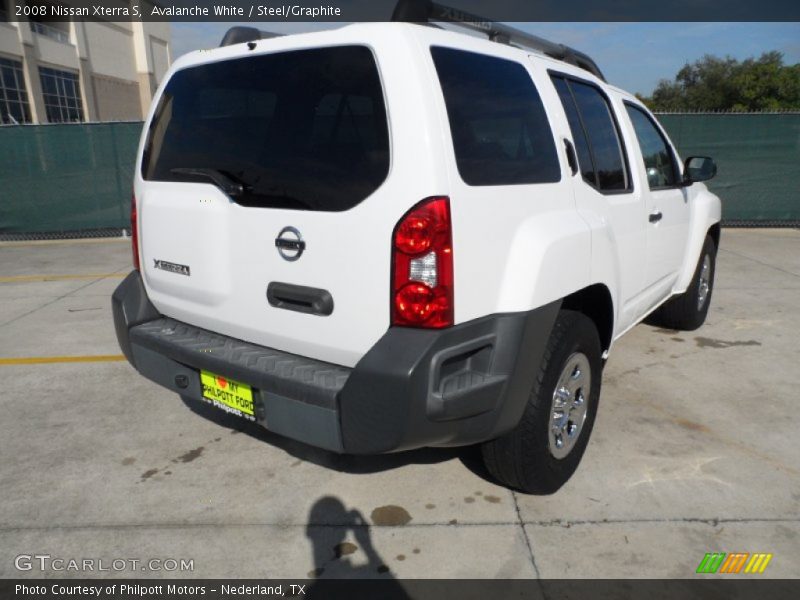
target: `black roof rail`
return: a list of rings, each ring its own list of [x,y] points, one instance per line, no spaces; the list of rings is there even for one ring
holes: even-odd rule
[[[538,51],[550,57],[579,67],[606,81],[602,72],[592,58],[582,52],[562,44],[555,43],[545,39],[502,24],[490,21],[480,16],[428,0],[398,0],[392,16],[392,21],[419,23],[427,23],[431,21],[448,22],[486,35],[489,40]]]
[[[235,44],[255,41],[263,39],[268,39],[281,36],[283,34],[271,33],[273,32],[262,31],[252,27],[240,26],[234,26],[229,29],[224,36],[220,44],[221,47]]]

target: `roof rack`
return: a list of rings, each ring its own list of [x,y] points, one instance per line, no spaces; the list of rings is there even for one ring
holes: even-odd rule
[[[282,36],[282,34],[258,30],[257,28],[242,26],[234,26],[229,29],[224,36],[220,44],[221,47],[242,43],[255,41],[263,39],[268,39]]]
[[[428,23],[432,21],[447,22],[487,35],[488,40],[538,51],[550,57],[579,67],[606,81],[604,76],[594,60],[586,54],[563,44],[559,44],[502,24],[493,22],[474,14],[440,4],[431,0],[398,0],[392,16],[392,21],[420,23]]]

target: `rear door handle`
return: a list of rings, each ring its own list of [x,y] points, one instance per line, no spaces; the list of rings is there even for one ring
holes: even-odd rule
[[[325,316],[332,314],[334,306],[333,298],[327,290],[296,285],[280,282],[269,282],[267,289],[267,299],[270,305],[279,308],[304,313]]]
[[[649,222],[652,223],[656,223],[660,221],[662,219],[663,215],[660,211],[657,211],[649,214]]]

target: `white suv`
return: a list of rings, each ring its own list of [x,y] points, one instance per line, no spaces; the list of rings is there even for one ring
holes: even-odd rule
[[[700,183],[717,171],[711,158],[693,157],[683,166],[662,127],[636,97],[605,83],[592,60],[580,53],[502,28],[489,33],[492,41],[420,24],[378,23],[345,26],[337,30],[266,39],[240,28],[222,48],[191,53],[175,62],[157,93],[142,136],[135,176],[132,221],[135,269],[113,294],[115,324],[122,351],[140,373],[188,399],[202,400],[296,440],[341,453],[376,454],[419,447],[481,444],[487,468],[502,483],[529,493],[556,491],[574,473],[589,439],[598,404],[604,361],[615,340],[646,317],[677,330],[701,326],[709,307],[720,228],[720,201]]]

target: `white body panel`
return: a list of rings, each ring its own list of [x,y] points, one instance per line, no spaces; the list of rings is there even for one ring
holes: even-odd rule
[[[590,230],[576,212],[566,157],[560,149],[557,127],[567,127],[543,64],[529,61],[526,54],[516,49],[459,34],[418,27],[417,38],[429,68],[429,84],[436,93],[431,101],[440,117],[442,143],[453,221],[455,284],[455,314],[457,323],[496,313],[524,311],[558,299],[575,290],[577,284],[588,285],[590,272],[586,259],[590,254]],[[525,66],[541,97],[554,134],[561,172],[561,181],[550,184],[491,186],[470,186],[463,181],[458,171],[445,106],[435,69],[430,58],[429,47],[434,45],[486,54],[515,61]]]
[[[424,95],[425,64],[408,58],[418,51],[402,27],[351,27],[324,33],[290,36],[261,42],[251,55],[294,49],[356,44],[369,46],[378,59],[390,128],[391,159],[389,177],[371,197],[345,212],[323,212],[243,207],[233,202],[212,184],[151,182],[143,180],[140,167],[143,138],[136,170],[135,194],[140,205],[142,263],[145,286],[153,304],[166,315],[243,340],[351,367],[379,339],[389,325],[390,238],[395,224],[412,204],[435,193],[446,193],[446,171],[441,162],[442,152],[438,118]],[[329,290],[336,306],[332,316],[322,317],[273,308],[266,302],[266,287],[271,280]],[[299,261],[289,263],[280,257],[274,245],[276,236],[286,225],[299,228],[308,247]],[[194,52],[175,62],[170,73],[197,64],[241,56],[248,52],[243,44],[206,52]],[[151,268],[155,259],[189,265],[193,276],[185,278]]]
[[[375,55],[384,90],[390,141],[390,172],[385,182],[367,199],[344,213],[244,207],[236,204],[212,184],[144,181],[141,174],[142,136],[134,186],[139,209],[140,252],[144,282],[149,298],[160,312],[188,323],[247,341],[346,366],[354,366],[390,326],[391,234],[400,217],[421,199],[436,195],[449,195],[452,217],[456,324],[495,313],[531,310],[594,284],[603,284],[611,294],[614,310],[613,338],[618,337],[671,295],[687,288],[707,230],[720,219],[719,199],[700,185],[654,193],[648,191],[641,155],[622,100],[640,104],[632,96],[610,87],[582,69],[508,46],[437,29],[401,24],[350,25],[339,30],[260,41],[252,52],[242,44],[184,56],[174,63],[154,101],[155,106],[167,81],[178,70],[205,63],[293,49],[356,44],[368,46]],[[462,49],[516,61],[527,69],[540,94],[552,129],[561,171],[561,181],[550,184],[474,187],[463,182],[457,169],[444,100],[429,49],[433,45]],[[604,196],[583,183],[580,174],[572,176],[562,141],[571,137],[564,111],[546,70],[551,68],[598,84],[611,98],[629,158],[633,192]],[[271,280],[327,289],[336,303],[332,316],[321,317],[273,308],[266,301],[266,286]],[[284,226],[297,226],[308,246],[300,261],[287,262],[278,255],[273,241]],[[191,266],[191,278],[151,268],[155,259]],[[665,214],[658,225],[648,223],[648,214],[656,209]]]

